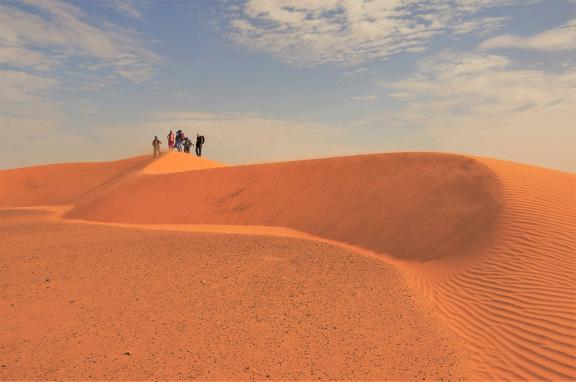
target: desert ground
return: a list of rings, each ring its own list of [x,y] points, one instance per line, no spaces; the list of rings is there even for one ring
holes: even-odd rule
[[[393,153],[235,166],[174,152],[153,160],[149,155],[111,162],[56,164],[0,171],[0,376],[1,380],[60,379],[240,379],[277,380],[293,379],[430,380],[576,380],[576,175],[495,159],[439,153]]]

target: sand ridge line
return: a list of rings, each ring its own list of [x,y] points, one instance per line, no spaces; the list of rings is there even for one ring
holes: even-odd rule
[[[222,234],[233,234],[276,237],[285,237],[317,242],[326,244],[341,248],[375,260],[387,263],[401,268],[406,261],[396,259],[391,256],[384,254],[380,254],[367,249],[350,244],[313,235],[289,228],[274,226],[240,225],[185,224],[144,224],[95,221],[83,219],[78,219],[65,217],[64,214],[75,207],[72,205],[63,205],[59,206],[35,206],[4,208],[0,208],[0,211],[23,210],[34,210],[51,212],[47,219],[57,222],[107,226],[125,228],[136,228],[145,230],[162,231],[207,233]]]

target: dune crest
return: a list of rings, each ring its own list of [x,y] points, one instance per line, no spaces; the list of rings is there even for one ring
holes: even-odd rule
[[[174,151],[165,153],[159,158],[147,165],[141,172],[144,174],[160,174],[184,172],[188,171],[220,167],[224,166],[223,164],[201,157],[193,156],[195,155]]]

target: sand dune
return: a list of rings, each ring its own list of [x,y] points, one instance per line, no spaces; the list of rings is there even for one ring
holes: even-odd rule
[[[139,170],[151,162],[151,156],[142,156],[124,160],[96,163],[67,163],[6,170],[0,171],[0,207],[11,207],[41,205],[57,205],[68,204],[73,200],[87,192],[97,190],[105,185],[109,184],[126,174]]]
[[[149,231],[158,238],[185,235],[193,242],[201,235],[217,253],[241,253],[267,265],[262,258],[283,253],[292,265],[277,274],[282,279],[299,278],[301,269],[310,269],[306,294],[325,296],[329,288],[339,289],[341,274],[322,274],[337,263],[344,267],[351,256],[367,266],[361,270],[350,264],[350,277],[356,279],[358,296],[400,304],[392,310],[413,309],[412,304],[431,311],[429,330],[441,332],[449,353],[435,347],[427,357],[454,356],[459,360],[450,369],[450,378],[505,380],[575,380],[576,334],[576,243],[576,179],[575,175],[497,160],[428,153],[372,155],[229,167],[185,155],[171,154],[147,166],[142,161],[104,178],[104,183],[79,183],[63,174],[47,186],[34,189],[27,186],[26,179],[52,179],[33,169],[19,169],[8,175],[0,171],[0,181],[18,179],[0,193],[0,206],[71,203],[73,207],[64,217],[106,223],[95,228],[79,228],[77,224],[51,222],[42,224],[68,224],[70,230],[127,230],[105,225],[111,223],[156,224],[180,230],[182,224],[229,225],[228,235]],[[259,233],[258,226],[286,227],[332,243],[309,247],[313,241],[292,238],[240,236],[229,232]],[[417,361],[410,358],[404,366],[388,368],[370,358],[374,369],[362,363],[365,370],[377,370],[365,378],[413,379],[417,376],[397,372]],[[381,316],[371,309],[362,316],[371,318],[371,330],[396,330]],[[360,373],[342,374],[346,370],[360,370],[325,366],[332,371],[323,378],[360,378]],[[418,340],[407,335],[420,357],[427,351],[418,344],[429,335],[423,325]],[[405,292],[389,296],[391,285],[401,288],[405,279],[416,299],[408,298]],[[273,370],[286,378],[314,378],[311,374],[282,374],[281,370],[296,370],[285,365]],[[376,344],[346,345],[344,351],[351,347],[388,354]],[[218,257],[210,274],[225,266],[231,255]],[[63,196],[51,190],[69,183],[75,186]],[[330,314],[336,300],[329,298],[319,302]],[[262,234],[286,236],[280,228],[260,230]],[[279,289],[270,301],[284,301],[284,289]],[[363,280],[391,280],[387,285],[365,284]],[[309,331],[309,342],[326,336],[320,332]],[[102,253],[108,250],[87,247],[79,252]],[[315,360],[315,368],[331,364],[329,359]],[[300,268],[291,262],[294,258],[310,262]],[[10,216],[13,225],[25,224],[27,220]],[[237,250],[244,240],[253,244],[249,249]],[[242,377],[242,374],[217,374],[221,378]],[[140,247],[138,234],[127,242]],[[403,278],[392,276],[392,269],[398,269]],[[231,252],[218,245],[224,239]],[[417,314],[413,325],[425,324],[419,319]],[[131,257],[127,246],[122,255]],[[257,268],[266,275],[267,266]],[[269,317],[278,306],[263,315]],[[118,264],[116,269],[122,272],[124,265]],[[464,347],[465,353],[452,351]],[[333,245],[350,248],[337,250]],[[99,236],[94,232],[91,243]],[[20,251],[14,257],[29,253]],[[202,256],[192,250],[191,256]]]
[[[219,224],[283,226],[318,236],[348,243],[403,259],[433,259],[457,252],[475,252],[489,243],[493,224],[500,208],[494,176],[486,167],[471,159],[455,155],[454,154],[384,154],[245,166],[227,167],[189,172],[185,174],[168,174],[134,177],[120,187],[110,188],[78,203],[66,217],[113,222],[168,224]]]

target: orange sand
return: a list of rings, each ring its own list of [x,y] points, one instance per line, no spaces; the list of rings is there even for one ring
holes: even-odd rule
[[[194,170],[211,168],[222,167],[223,165],[217,162],[212,161],[202,157],[191,157],[191,154],[176,152],[171,152],[165,154],[157,160],[152,162],[142,170],[142,173],[149,174],[158,174],[184,172]]]
[[[79,379],[166,380],[195,378],[218,380],[241,379],[371,379],[416,380],[441,378],[445,380],[461,379],[466,375],[462,352],[456,338],[419,304],[398,270],[388,264],[328,245],[298,239],[245,235],[157,231],[49,221],[28,211],[8,211],[1,215],[0,246],[10,249],[1,256],[2,297],[0,308],[5,313],[2,320],[1,379]]]
[[[0,171],[0,206],[11,206],[51,205],[69,204],[76,198],[88,192],[97,190],[116,181],[124,175],[139,170],[152,161],[150,155],[123,160],[100,163],[72,163],[38,166]]]
[[[567,380],[575,379],[576,333],[576,221],[576,179],[575,175],[497,160],[430,153],[385,154],[231,167],[173,152],[150,164],[143,158],[100,164],[60,165],[0,171],[0,207],[70,204],[64,219],[50,220],[34,211],[4,211],[0,244],[9,251],[1,257],[2,311],[11,309],[1,326],[3,342],[0,357],[9,364],[1,370],[3,379],[42,378],[234,378],[414,379]],[[46,278],[60,283],[44,285]]]

